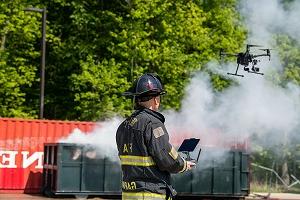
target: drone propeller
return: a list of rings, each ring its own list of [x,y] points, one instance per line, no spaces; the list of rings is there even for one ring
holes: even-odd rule
[[[263,49],[258,49],[264,51],[269,51],[273,49],[267,48],[261,48]]]
[[[266,49],[258,49],[264,51],[265,51],[269,54],[271,52],[269,51],[273,49],[264,48]]]
[[[258,49],[264,51],[265,51],[267,55],[268,57],[269,55],[269,59],[270,61],[271,53],[270,55],[270,50],[273,50],[271,49],[266,48],[264,49]]]
[[[220,49],[219,55],[221,60],[222,56],[238,56],[238,54],[230,53],[223,52],[225,51],[222,49]]]
[[[259,45],[247,44],[247,47],[261,47],[263,46]]]
[[[246,47],[246,52],[249,52],[250,51],[250,47],[261,47],[261,45],[259,45],[247,44]]]

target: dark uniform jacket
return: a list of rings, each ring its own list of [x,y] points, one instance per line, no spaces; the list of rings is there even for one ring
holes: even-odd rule
[[[122,194],[123,199],[144,199],[142,198],[135,198],[142,194],[146,193],[149,195],[151,193],[157,194],[154,199],[160,199],[159,194],[165,195],[170,189],[170,173],[176,173],[185,171],[187,166],[186,161],[179,156],[177,151],[172,146],[169,142],[169,136],[164,124],[165,120],[163,115],[159,113],[146,108],[142,108],[137,110],[119,126],[116,136],[117,145],[121,162],[123,175],[122,188],[123,193]],[[147,199],[151,198],[147,196]]]

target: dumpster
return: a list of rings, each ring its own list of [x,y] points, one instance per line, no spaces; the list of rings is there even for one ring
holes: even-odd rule
[[[121,193],[121,171],[120,164],[116,161],[112,161],[100,155],[94,147],[90,145],[84,145],[69,143],[50,143],[44,145],[44,154],[43,177],[43,193],[48,196],[51,195],[63,195],[61,194],[70,195],[116,195]]]
[[[237,197],[235,198],[246,196],[249,194],[249,154],[245,152],[241,151],[226,151],[222,154],[222,158],[218,157],[213,157],[204,161],[200,159],[195,169],[181,174],[174,174],[172,177],[172,184],[175,188],[180,196],[207,196],[211,197],[211,196],[223,198],[228,197]],[[206,149],[206,154],[212,155],[218,149]]]
[[[119,161],[113,161],[105,157],[97,155],[97,152],[93,146],[68,143],[53,143],[44,145],[43,185],[44,195],[53,195],[107,195],[116,196],[121,195],[121,169]],[[199,162],[196,168],[188,172],[172,175],[172,184],[178,193],[178,198],[183,197],[187,197],[190,199],[195,196],[198,199],[204,198],[213,199],[222,199],[226,198],[235,199],[240,199],[249,194],[249,155],[245,152],[241,150],[223,151],[222,158],[211,156],[200,156]],[[218,149],[206,149],[202,152],[208,155],[213,155]]]

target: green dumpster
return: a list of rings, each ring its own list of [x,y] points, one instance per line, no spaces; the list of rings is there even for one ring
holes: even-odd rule
[[[179,194],[183,196],[205,196],[226,197],[240,197],[247,196],[249,192],[249,155],[242,151],[225,151],[220,158],[220,155],[216,157],[206,158],[205,160],[201,160],[201,157],[195,169],[186,173],[172,175],[172,183]],[[216,149],[207,149],[202,153],[208,155],[213,155]]]
[[[108,195],[117,196],[121,195],[121,169],[119,161],[113,161],[105,157],[97,155],[98,153],[93,146],[67,143],[51,143],[44,145],[43,191],[45,195],[79,195],[83,196],[94,195]],[[225,151],[220,154],[220,150],[212,148],[203,150],[196,168],[188,172],[172,175],[172,184],[178,192],[178,197],[195,197],[198,199],[204,198],[213,199],[223,199],[227,198],[234,199],[239,199],[249,194],[249,155],[245,152],[241,150],[229,151]],[[217,153],[218,157],[213,155]]]
[[[92,145],[83,145],[68,143],[50,143],[44,145],[44,154],[43,177],[43,189],[45,194],[53,194],[57,195],[64,194],[78,195],[76,194],[87,195],[116,195],[121,193],[121,169],[118,161],[112,161],[102,156],[101,157]]]

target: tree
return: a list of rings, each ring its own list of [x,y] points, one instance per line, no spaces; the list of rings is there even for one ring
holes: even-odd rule
[[[39,54],[39,50],[36,46],[40,36],[40,23],[37,14],[28,14],[23,11],[24,4],[20,1],[7,1],[0,3],[0,39],[1,37],[0,61],[0,116],[11,117],[36,117],[38,104],[35,104],[35,100],[27,97],[34,96],[36,92],[33,86],[38,80],[37,75],[36,77]]]
[[[102,63],[98,65],[98,69],[103,69],[103,62],[109,65],[104,65],[116,74],[112,79],[116,80],[121,79],[124,86],[128,87],[135,78],[145,72],[155,72],[161,75],[166,89],[169,94],[163,99],[165,108],[179,108],[185,85],[188,81],[191,74],[196,70],[203,69],[203,67],[210,59],[218,57],[218,49],[221,47],[228,49],[235,49],[240,46],[245,36],[245,32],[240,23],[234,18],[238,16],[235,8],[235,1],[217,3],[206,5],[206,11],[200,1],[177,1],[176,3],[172,1],[143,1],[141,0],[115,5],[113,10],[108,4],[105,9],[99,11],[98,16],[108,20],[103,21],[97,25],[98,18],[93,17],[89,15],[95,16],[91,10],[87,11],[87,9],[92,7],[86,3],[78,5],[81,9],[81,14],[73,18],[77,20],[72,22],[78,25],[78,21],[90,24],[92,21],[96,21],[89,26],[85,25],[85,32],[95,36],[93,40],[93,44],[99,44],[92,49],[86,47],[83,49],[90,49],[91,56],[81,59],[79,74],[73,73],[72,78],[73,84],[78,86],[79,77],[83,78],[87,74],[92,77],[99,77],[97,70],[91,70],[86,67],[84,63]],[[97,97],[100,91],[88,88],[97,87],[97,83],[93,83],[89,82],[90,87],[83,87],[79,90],[72,90],[74,93],[78,92],[75,99],[76,109],[79,115],[84,112],[89,113],[95,109],[81,106],[90,104],[85,100],[77,97],[83,95],[83,93]],[[122,104],[112,109],[102,109],[99,113],[100,117],[111,115],[111,111],[117,108],[119,114],[129,113],[127,112],[133,108],[128,101],[124,102],[111,97],[116,95],[115,91],[105,91],[108,95],[107,101],[112,101],[112,105]],[[110,29],[103,32],[101,36],[93,31],[100,25]],[[92,114],[81,119],[91,120],[98,118]],[[121,87],[118,91],[119,94],[125,91],[126,87]],[[105,41],[101,40],[101,37],[105,37]],[[92,6],[99,8],[99,5]],[[85,39],[82,43],[86,43]],[[116,73],[119,71],[123,73]],[[99,106],[102,104],[98,102]]]
[[[72,1],[60,0],[48,1],[28,0],[18,7],[21,14],[21,6],[47,7],[47,49],[46,72],[45,109],[44,116],[49,119],[95,120],[109,117],[116,113],[122,115],[130,112],[132,108],[131,102],[126,100],[119,95],[127,89],[135,78],[145,72],[155,72],[162,76],[168,94],[163,100],[166,109],[171,108],[179,109],[184,89],[194,71],[199,70],[211,70],[205,66],[207,62],[218,57],[219,48],[230,50],[240,48],[245,38],[245,32],[236,9],[237,1],[188,1],[180,0],[175,2],[170,0],[165,1],[159,0],[150,1],[140,0],[130,1],[118,0],[106,1],[102,0]],[[27,95],[23,99],[18,97],[25,113],[32,117],[36,117],[37,110],[38,78],[38,52],[39,24],[36,16],[35,21],[30,21],[33,40],[25,40],[32,45],[31,52],[35,52],[34,57],[26,57],[26,49],[20,48],[19,52],[22,58],[26,58],[33,70],[29,84],[22,88],[22,95]],[[221,90],[228,85],[228,81],[213,73],[213,80],[217,90]],[[17,42],[25,41],[20,38],[16,37]],[[11,48],[11,53],[16,53],[16,49]],[[17,16],[18,20],[24,18]],[[9,116],[18,116],[14,114]]]
[[[277,38],[277,43],[279,51],[279,55],[281,59],[282,66],[284,66],[284,71],[283,75],[280,79],[285,83],[291,81],[296,84],[300,85],[300,45],[298,41],[293,39],[287,35],[278,35]]]

